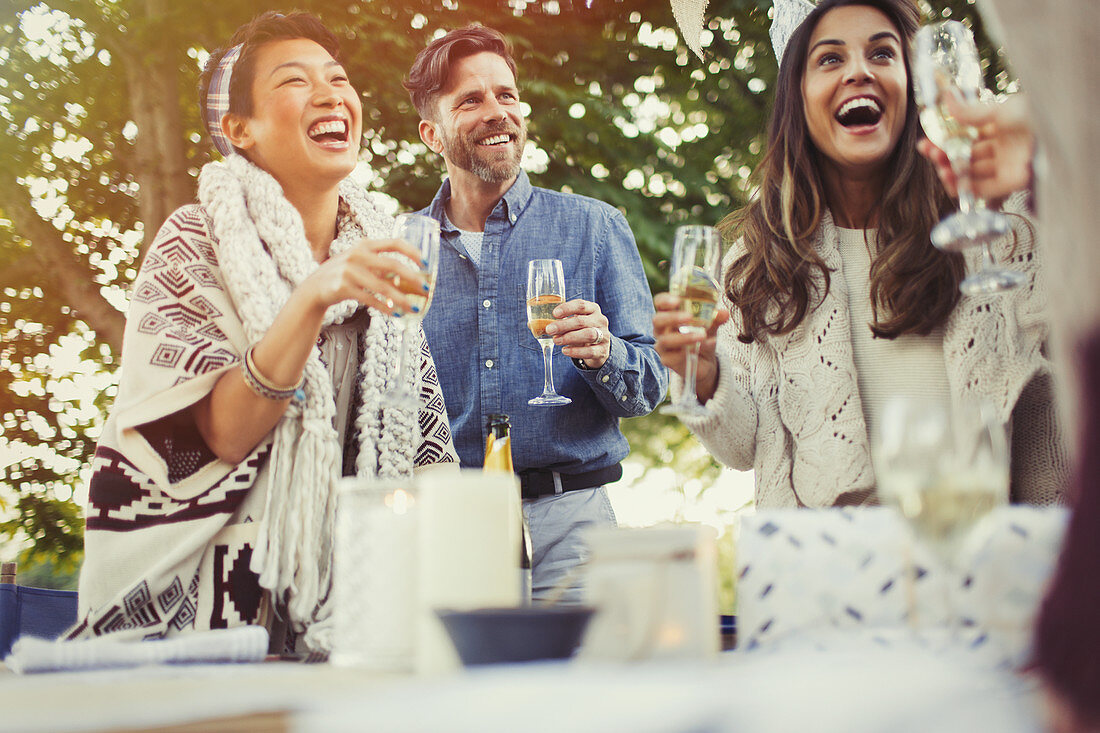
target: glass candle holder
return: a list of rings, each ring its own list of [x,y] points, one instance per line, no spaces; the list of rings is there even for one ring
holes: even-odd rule
[[[334,633],[331,660],[333,664],[397,672],[412,672],[415,663],[416,615],[419,602],[417,581],[419,532],[419,510],[415,485],[412,480],[376,481],[348,478],[342,482],[337,511],[333,585],[334,603]]]

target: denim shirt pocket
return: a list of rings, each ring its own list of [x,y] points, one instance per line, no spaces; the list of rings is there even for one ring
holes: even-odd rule
[[[534,337],[527,325],[526,318],[526,307],[524,304],[524,310],[523,315],[524,319],[523,328],[517,331],[517,338],[518,344],[522,347],[540,354],[542,353],[542,347]],[[583,290],[579,289],[574,293],[570,295],[566,298],[566,302],[577,299],[583,299],[584,295]],[[522,285],[518,288],[519,296],[518,294],[519,302],[526,304],[526,286]],[[556,347],[556,351],[560,350],[560,347]]]

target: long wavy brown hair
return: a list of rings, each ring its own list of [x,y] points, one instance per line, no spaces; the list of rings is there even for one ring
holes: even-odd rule
[[[839,6],[864,5],[879,9],[889,17],[900,33],[909,81],[906,119],[898,144],[888,160],[883,189],[876,206],[878,240],[869,243],[874,254],[870,272],[870,288],[874,317],[872,331],[879,337],[892,338],[905,333],[926,334],[945,321],[957,303],[964,266],[960,255],[942,253],[930,244],[929,230],[953,207],[931,165],[915,149],[921,135],[909,69],[908,48],[919,24],[919,12],[909,0],[823,0],[791,36],[780,67],[766,153],[756,171],[758,193],[746,207],[729,215],[718,225],[727,240],[741,239],[746,252],[725,272],[725,291],[741,315],[741,342],[792,332],[829,291],[831,274],[813,244],[827,204],[822,173],[822,155],[809,136],[801,89],[810,38],[822,15]]]

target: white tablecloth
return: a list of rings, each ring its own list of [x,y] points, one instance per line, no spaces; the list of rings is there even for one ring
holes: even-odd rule
[[[848,632],[826,651],[793,645],[724,654],[711,663],[626,665],[549,663],[490,668],[433,678],[380,677],[321,665],[264,664],[22,676],[0,673],[0,730],[41,731],[91,731],[176,724],[268,711],[286,711],[292,731],[466,731],[482,733],[642,732],[785,733],[807,731],[855,733],[994,730],[1003,733],[1040,731],[1035,685],[1025,678],[973,664],[970,655],[941,649],[934,652],[901,642],[885,649],[863,634]]]

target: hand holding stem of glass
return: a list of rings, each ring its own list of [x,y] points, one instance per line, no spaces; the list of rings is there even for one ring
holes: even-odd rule
[[[914,90],[923,130],[930,141],[946,153],[957,180],[959,211],[938,223],[931,232],[932,243],[942,250],[957,251],[974,246],[983,246],[982,269],[968,277],[960,284],[963,294],[995,293],[1018,287],[1025,279],[1022,273],[996,266],[990,246],[991,242],[1008,233],[1010,224],[1005,216],[987,208],[975,194],[971,180],[971,148],[980,135],[977,127],[964,121],[966,106],[979,103],[984,86],[979,55],[970,30],[957,20],[923,26],[914,37],[912,59]]]
[[[415,263],[429,288],[425,291],[421,283],[396,279],[394,284],[418,310],[400,313],[397,317],[402,325],[395,385],[385,395],[386,403],[415,410],[419,404],[417,396],[405,386],[404,374],[408,363],[408,347],[415,339],[416,330],[430,306],[434,290],[439,257],[440,233],[438,222],[430,217],[416,214],[402,214],[395,219],[394,236],[407,242],[420,252],[421,262]]]
[[[527,302],[528,327],[542,348],[544,369],[544,389],[541,395],[530,400],[528,404],[538,406],[553,406],[570,404],[572,400],[556,393],[553,382],[551,358],[554,346],[553,338],[546,334],[546,327],[555,320],[553,313],[555,308],[565,302],[565,289],[563,269],[561,261],[556,259],[539,259],[529,261],[526,296]]]
[[[680,299],[680,310],[691,318],[679,327],[680,333],[704,335],[714,321],[721,292],[720,280],[721,270],[721,235],[715,228],[706,226],[690,225],[677,228],[671,266],[670,293]],[[663,408],[661,412],[683,416],[701,414],[706,411],[699,403],[696,391],[696,376],[700,344],[696,343],[689,349],[686,358],[683,389],[679,400]]]

